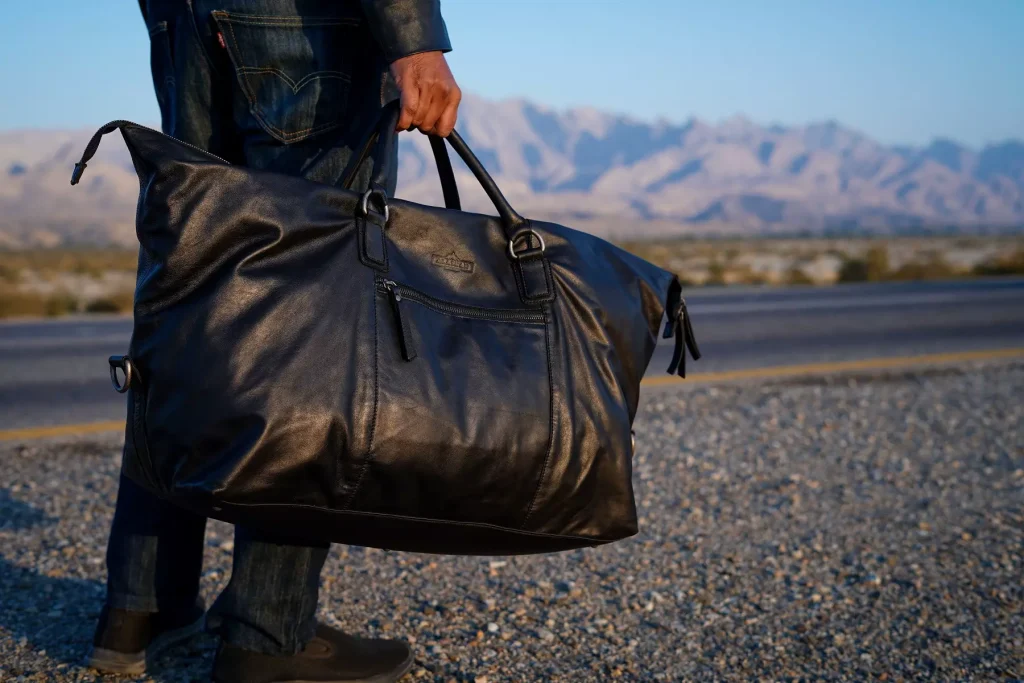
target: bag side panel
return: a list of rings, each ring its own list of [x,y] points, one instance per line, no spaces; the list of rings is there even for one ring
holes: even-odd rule
[[[328,507],[345,498],[365,455],[373,400],[372,363],[372,273],[359,265],[353,220],[356,198],[342,191],[298,179],[214,163],[205,158],[176,158],[173,140],[140,135],[145,144],[135,145],[143,183],[138,215],[138,232],[145,257],[140,259],[131,355],[146,385],[146,440],[154,471],[170,495],[234,502],[297,502]]]

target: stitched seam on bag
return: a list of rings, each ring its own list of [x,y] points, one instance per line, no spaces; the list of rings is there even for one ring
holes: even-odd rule
[[[568,534],[557,534],[533,531],[483,522],[470,522],[455,520],[439,519],[356,510],[339,510],[298,503],[232,503],[217,503],[225,508],[297,508],[333,514],[345,514],[404,521],[408,520],[438,524],[478,528],[495,529],[515,534],[519,534],[542,538],[562,539],[583,541],[589,545],[612,542],[622,537],[583,536]]]
[[[542,261],[541,265],[544,277],[546,290],[545,294],[538,296],[530,295],[526,290],[526,275],[522,265],[522,259],[516,262],[517,268],[517,272],[522,276],[522,295],[525,303],[539,303],[552,301],[554,297],[554,292],[553,281],[550,270],[550,265],[547,259],[542,256],[538,256]]]
[[[383,227],[377,226],[381,228],[382,236],[382,246],[384,254],[383,262],[379,262],[369,256],[367,247],[366,226],[368,222],[365,216],[356,216],[357,237],[357,241],[359,248],[359,256],[360,262],[377,272],[386,273],[389,271],[388,251],[386,245],[386,234]]]
[[[378,303],[376,291],[376,280],[374,275],[373,303],[374,331],[374,389],[373,410],[371,419],[370,434],[367,451],[361,470],[353,489],[342,508],[347,511],[355,499],[373,457],[379,400],[379,370],[378,317],[377,313]]]
[[[545,340],[549,387],[549,430],[548,441],[544,463],[542,467],[539,480],[526,515],[520,529],[524,530],[532,515],[545,479],[553,450],[555,409],[554,402],[554,388],[552,364],[552,352],[548,327],[548,312],[545,310]]]
[[[148,444],[148,431],[145,420],[145,406],[147,393],[132,388],[132,439],[136,461],[136,465],[140,468],[154,490],[158,492],[163,491],[163,487],[158,477]],[[140,452],[140,448],[144,451],[144,455]]]

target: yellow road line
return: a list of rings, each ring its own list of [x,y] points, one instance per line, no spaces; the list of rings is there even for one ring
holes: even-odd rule
[[[782,377],[798,375],[834,373],[838,372],[898,368],[921,365],[988,360],[1024,356],[1024,347],[1017,348],[925,355],[906,357],[875,358],[852,361],[821,363],[690,374],[687,379],[664,376],[644,380],[643,387],[653,387],[690,382],[713,382]],[[5,430],[0,430],[0,440],[25,440],[68,435],[80,435],[120,430],[124,429],[124,421],[107,421],[101,422]]]
[[[0,440],[25,440],[68,435],[79,435],[123,430],[126,422],[122,421],[110,421],[78,424],[74,424],[6,430],[0,430]]]
[[[975,351],[902,357],[886,357],[849,361],[744,369],[729,371],[690,374],[686,379],[673,376],[654,377],[643,381],[643,386],[652,387],[676,384],[687,382],[713,382],[781,377],[811,374],[824,374],[849,371],[874,370],[922,365],[987,360],[1024,356],[1024,347],[1004,349]]]

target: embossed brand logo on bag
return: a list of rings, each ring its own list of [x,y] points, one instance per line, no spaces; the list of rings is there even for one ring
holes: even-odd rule
[[[475,266],[474,261],[464,260],[459,258],[453,250],[449,255],[433,254],[432,259],[433,264],[448,270],[459,272],[470,273],[474,272]]]

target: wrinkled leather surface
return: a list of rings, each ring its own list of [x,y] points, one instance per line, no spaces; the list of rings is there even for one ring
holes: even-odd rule
[[[505,228],[498,218],[391,199],[387,225],[376,213],[357,219],[358,194],[292,177],[233,166],[149,129],[126,123],[121,126],[141,181],[137,228],[141,249],[130,356],[137,370],[130,392],[125,474],[143,486],[211,517],[276,527],[335,542],[436,553],[507,554],[553,551],[614,541],[638,531],[631,479],[631,425],[637,409],[640,381],[651,357],[670,291],[679,286],[673,275],[594,236],[546,222],[528,223],[547,243],[543,257],[516,269],[510,259]],[[428,297],[464,307],[455,312],[422,303]],[[398,283],[400,302],[385,290],[382,278]],[[367,244],[378,257],[367,261]]]

